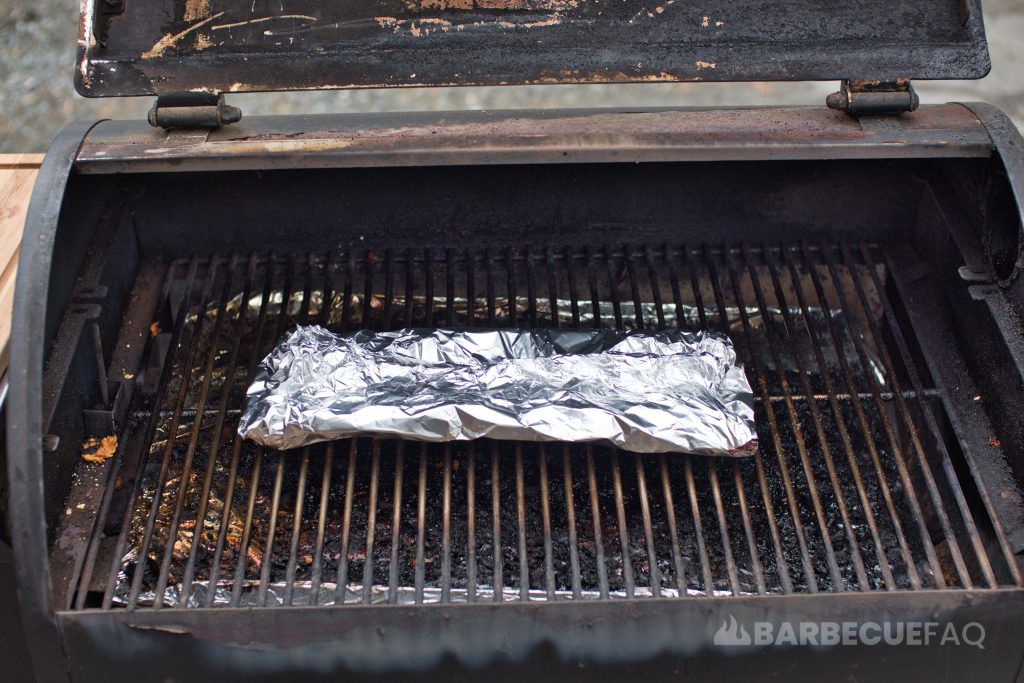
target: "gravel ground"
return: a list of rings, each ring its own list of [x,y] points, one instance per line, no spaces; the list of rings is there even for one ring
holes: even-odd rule
[[[452,88],[233,95],[229,100],[249,115],[270,114],[422,110],[621,106],[660,106],[762,104],[824,104],[824,97],[835,89],[836,83],[663,84],[505,87],[501,88]],[[75,93],[72,83],[78,0],[0,0],[0,152],[43,151],[58,129],[71,120],[86,118],[143,118],[151,103],[149,98],[85,99]],[[985,16],[994,70],[983,81],[957,81],[915,82],[923,102],[985,100],[1002,108],[1024,129],[1024,39],[1024,0],[986,0]]]

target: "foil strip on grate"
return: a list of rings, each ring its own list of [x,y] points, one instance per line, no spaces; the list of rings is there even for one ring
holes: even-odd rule
[[[238,601],[232,599],[232,583],[218,583],[211,601],[208,581],[192,582],[185,607],[204,607],[325,606],[365,604],[376,605],[394,604],[403,605],[448,603],[497,602],[523,602],[523,595],[519,588],[504,587],[500,590],[501,600],[496,600],[496,589],[488,585],[480,585],[471,592],[464,588],[452,588],[447,591],[439,587],[426,587],[419,591],[415,587],[401,586],[393,590],[387,585],[373,584],[368,594],[364,584],[348,583],[340,600],[336,584],[332,582],[321,583],[317,590],[310,581],[298,581],[291,585],[276,583],[268,585],[265,598],[260,598],[258,582],[247,582]],[[570,590],[556,590],[552,595],[542,589],[529,589],[526,602],[546,602],[554,600],[618,600],[631,599],[624,590],[610,591],[606,596],[595,590],[586,590],[576,594]],[[180,606],[182,585],[178,584],[165,588],[163,604],[170,607]],[[676,598],[683,596],[696,597],[708,595],[704,590],[688,589],[682,593],[677,589],[666,587],[661,589],[659,597]],[[137,605],[152,606],[157,600],[154,592],[145,592],[138,595]],[[114,604],[125,607],[128,603],[128,591],[122,589],[115,593]],[[649,587],[636,587],[632,598],[650,598],[655,596]],[[713,596],[734,595],[728,591],[712,591]],[[756,595],[752,592],[744,592],[739,595]]]

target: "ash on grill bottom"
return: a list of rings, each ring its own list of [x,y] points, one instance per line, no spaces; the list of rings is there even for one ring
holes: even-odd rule
[[[77,608],[172,604],[184,593],[184,607],[337,599],[337,585],[352,602],[419,601],[591,598],[936,589],[1010,585],[1017,569],[989,516],[955,439],[930,426],[947,420],[929,373],[915,361],[916,341],[905,325],[879,249],[840,247],[699,250],[675,247],[517,252],[350,252],[286,257],[200,258],[169,264],[162,303],[168,351],[161,381],[135,410],[111,477],[124,476],[124,493],[107,495],[74,600]],[[426,444],[365,437],[276,452],[239,439],[235,432],[254,369],[288,328],[315,323],[339,333],[419,327],[578,327],[628,329],[714,329],[729,335],[754,387],[759,452],[747,459],[632,454],[603,446],[478,441]]]

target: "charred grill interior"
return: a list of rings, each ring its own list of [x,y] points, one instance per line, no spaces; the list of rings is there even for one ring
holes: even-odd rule
[[[327,252],[233,253],[153,260],[140,267],[130,306],[151,298],[154,324],[144,336],[147,358],[109,481],[89,501],[99,514],[69,576],[68,605],[77,609],[569,600],[939,589],[1020,585],[1020,571],[998,518],[965,462],[890,275],[885,247],[873,244],[694,245],[663,244],[481,248],[343,248]],[[631,454],[600,445],[479,442],[438,445],[365,437],[280,453],[240,440],[235,431],[252,369],[292,325],[316,321],[338,332],[420,326],[707,327],[729,331],[756,391],[760,453],[742,460]],[[151,321],[141,318],[124,325],[144,329]]]
[[[119,668],[133,674],[154,657],[184,676],[256,668],[267,678],[409,671],[443,676],[472,669],[508,676],[614,662],[609,678],[650,665],[668,675],[695,655],[701,672],[718,672],[723,658],[713,641],[723,622],[899,619],[984,621],[993,647],[955,653],[961,666],[997,674],[1016,665],[1017,640],[1024,524],[1018,481],[1024,473],[1021,385],[1007,323],[1020,304],[985,273],[990,262],[1011,279],[1019,246],[1006,180],[987,158],[561,163],[188,171],[130,148],[144,169],[120,173],[110,160],[112,127],[69,179],[45,277],[46,310],[21,304],[47,342],[41,377],[39,496],[11,506],[15,512],[36,504],[60,645],[87,679]],[[285,333],[306,322],[340,333],[413,327],[708,328],[729,334],[754,390],[759,452],[754,458],[638,455],[601,445],[488,441],[429,444],[366,436],[284,452],[264,449],[235,435],[253,370]],[[923,655],[907,647],[905,659],[870,659],[870,665],[917,673]],[[760,672],[763,650],[729,660],[745,678]],[[83,452],[112,445],[114,456],[101,463],[83,461]],[[892,148],[921,154],[938,134],[926,128],[924,140]],[[840,653],[853,671],[869,661],[856,646]],[[774,650],[781,671],[803,648]],[[938,108],[970,131],[961,106]],[[766,126],[776,112],[749,111]]]
[[[991,157],[991,139],[969,109],[949,104],[873,126],[807,109],[694,112],[571,115],[579,146],[558,147],[563,120],[518,112],[506,138],[502,115],[418,115],[381,133],[359,118],[317,119],[327,133],[278,132],[278,120],[250,121],[241,133],[151,135],[120,124],[100,124],[80,148],[50,225],[26,243],[11,354],[11,514],[35,667],[86,679],[144,671],[310,679],[412,672],[429,676],[567,674],[585,666],[614,679],[642,672],[755,675],[796,669],[816,678],[825,660],[844,671],[912,675],[951,665],[932,648],[886,650],[886,657],[866,657],[863,648],[722,651],[715,642],[728,621],[875,622],[891,619],[986,624],[986,649],[955,650],[956,667],[992,678],[1020,668],[1021,551],[1024,547],[1022,387],[1018,338],[1020,229],[1007,170]],[[423,327],[709,328],[728,332],[754,388],[759,454],[743,458],[637,455],[600,445],[490,441],[431,445],[366,436],[278,454],[235,437],[252,371],[285,332],[308,321],[338,332]],[[114,454],[103,463],[83,461],[83,443]],[[262,144],[281,147],[266,159],[252,151]]]
[[[74,123],[56,138],[38,175],[19,257],[6,401],[9,520],[26,639],[35,674],[44,680],[459,680],[808,679],[1020,679],[1022,669],[1024,514],[1024,242],[1024,140],[1003,113],[984,103],[919,106],[912,80],[981,77],[990,67],[979,1],[859,2],[840,8],[799,0],[782,9],[744,0],[665,4],[654,11],[640,2],[428,2],[292,0],[287,10],[241,1],[82,2],[76,84],[83,95],[156,95],[149,121]],[[639,455],[599,445],[484,440],[437,445],[364,436],[281,453],[235,436],[252,371],[287,330],[309,321],[340,332],[421,327],[712,328],[731,336],[754,390],[759,453],[745,458]],[[437,112],[242,117],[224,93],[313,88],[774,79],[841,80],[838,91],[818,107]],[[846,628],[898,624],[944,633],[919,647],[846,639]],[[843,626],[843,643],[751,641],[764,625],[804,636],[826,623]],[[987,632],[982,647],[947,645],[945,631],[973,625]]]

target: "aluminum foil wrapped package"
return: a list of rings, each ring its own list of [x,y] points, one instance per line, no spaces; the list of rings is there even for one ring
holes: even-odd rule
[[[294,329],[262,363],[247,393],[248,402],[239,426],[239,434],[268,447],[287,449],[327,440],[358,435],[392,436],[436,442],[486,437],[525,441],[606,442],[634,452],[676,452],[709,455],[748,455],[756,448],[752,391],[727,335],[709,331],[624,332],[607,330],[475,330],[413,329],[379,333],[364,331],[340,337],[317,325]]]

